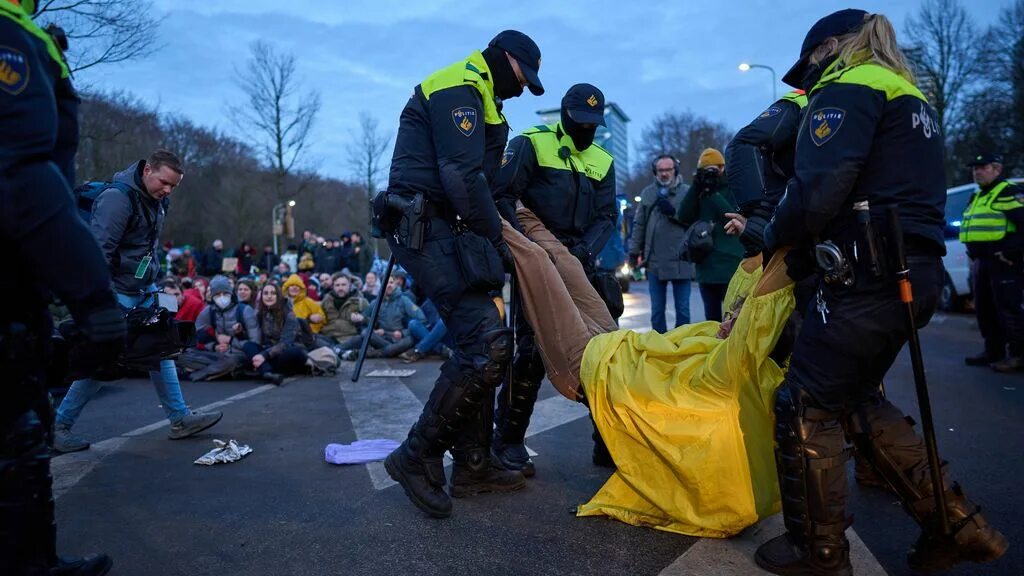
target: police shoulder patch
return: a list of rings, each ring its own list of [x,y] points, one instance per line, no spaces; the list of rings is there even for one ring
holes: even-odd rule
[[[21,51],[7,46],[0,45],[0,89],[12,95],[18,95],[23,91],[29,82],[30,72],[27,59]]]
[[[826,107],[815,110],[810,116],[809,127],[811,140],[818,146],[822,146],[827,142],[837,133],[841,126],[845,117],[846,112],[842,109],[831,107]]]
[[[452,110],[452,118],[455,125],[460,132],[466,137],[470,137],[475,130],[477,122],[477,112],[475,108],[471,107],[459,107]]]
[[[766,110],[759,115],[758,118],[767,118],[772,117],[780,113],[782,109],[778,106],[772,106]]]
[[[514,156],[515,152],[512,148],[507,148],[504,152],[501,162],[501,167],[504,167]]]

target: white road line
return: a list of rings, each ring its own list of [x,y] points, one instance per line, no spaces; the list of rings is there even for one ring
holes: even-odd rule
[[[661,572],[658,576],[753,576],[770,574],[758,568],[754,561],[754,553],[760,544],[782,533],[784,529],[781,514],[777,514],[749,528],[739,535],[729,539],[701,539]],[[850,542],[850,556],[856,576],[885,576],[886,572],[852,528],[847,530],[847,537]]]
[[[129,439],[153,432],[169,426],[169,422],[165,419],[136,429],[91,445],[90,449],[74,453],[61,455],[51,460],[51,473],[53,477],[53,490],[55,499],[60,497],[72,488],[95,468],[101,461],[121,448]],[[246,398],[252,397],[278,387],[272,384],[266,384],[219,401],[194,409],[198,412],[207,412]]]

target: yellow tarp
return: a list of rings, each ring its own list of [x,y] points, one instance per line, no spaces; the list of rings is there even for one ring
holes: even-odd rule
[[[773,451],[773,398],[776,387],[782,382],[783,372],[769,356],[794,306],[791,285],[762,296],[748,296],[730,336],[724,340],[716,338],[719,322],[705,322],[683,326],[662,335],[653,331],[643,334],[625,330],[598,336],[589,342],[582,364],[581,377],[593,417],[618,469],[589,503],[579,507],[578,516],[606,515],[634,525],[701,537],[729,537],[780,509]],[[740,268],[731,282],[727,307],[739,296],[749,295],[761,272],[759,266],[751,274]]]

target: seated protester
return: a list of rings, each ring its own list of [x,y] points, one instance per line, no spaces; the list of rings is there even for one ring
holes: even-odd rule
[[[172,260],[171,271],[175,276],[184,277],[194,277],[197,273],[199,265],[193,254],[190,246],[184,246],[181,256],[176,259]]]
[[[279,277],[286,278],[292,274],[293,270],[288,263],[282,260],[277,266],[274,272]]]
[[[237,302],[232,293],[230,283],[225,276],[217,275],[211,282],[212,303],[203,309],[196,321],[196,340],[205,350],[214,352],[218,355],[217,360],[205,368],[191,373],[190,379],[194,381],[211,380],[228,375],[245,364],[247,359],[244,349],[245,342],[260,342],[260,330],[255,310],[247,304]]]
[[[421,309],[398,288],[398,281],[392,276],[385,289],[376,328],[370,338],[370,346],[367,351],[367,358],[389,358],[394,357],[413,347],[414,340],[409,329],[409,322],[414,319],[425,322],[425,317]],[[339,350],[344,351],[342,359],[355,360],[363,339],[363,335],[350,338],[339,346]]]
[[[296,317],[307,322],[313,334],[318,334],[326,321],[322,305],[308,296],[306,286],[302,278],[298,275],[293,274],[284,283],[282,287],[292,305],[292,309]]]
[[[590,502],[579,507],[579,516],[606,515],[624,522],[689,535],[707,537],[728,537],[781,509],[773,452],[773,395],[785,375],[773,351],[793,307],[792,281],[786,276],[782,250],[762,273],[759,258],[746,260],[735,275],[725,302],[734,303],[747,296],[740,310],[724,324],[711,321],[685,325],[663,334],[619,330],[605,305],[587,279],[581,264],[528,210],[520,209],[516,214],[526,233],[525,237],[505,221],[502,230],[518,269],[530,271],[517,277],[528,322],[533,326],[550,381],[566,397],[586,404],[618,468]]]
[[[366,273],[364,281],[361,290],[365,298],[369,301],[373,300],[380,294],[380,284],[376,273],[371,271]]]
[[[319,336],[330,338],[336,343],[340,343],[360,333],[361,327],[367,320],[363,313],[370,306],[358,290],[354,289],[349,277],[338,272],[333,278],[332,291],[327,293],[321,303],[326,317],[326,322],[321,331]]]
[[[321,302],[328,293],[332,292],[333,286],[333,278],[337,273],[330,274],[326,273],[322,273],[317,276],[318,297]]]
[[[172,277],[167,277],[161,283],[161,288],[164,293],[176,297],[178,306],[178,310],[175,315],[175,320],[194,322],[204,307],[203,302],[199,300],[196,296],[183,289],[178,280]]]
[[[194,277],[192,283],[192,287],[185,290],[185,292],[194,296],[200,300],[205,305],[208,300],[208,291],[209,281],[203,277]]]
[[[257,292],[256,285],[252,280],[246,279],[240,279],[235,286],[235,296],[237,302],[246,304],[254,308],[256,307],[256,294]]]
[[[268,284],[261,289],[257,310],[257,318],[260,334],[260,341],[248,341],[243,344],[243,350],[251,360],[252,365],[264,379],[278,385],[282,383],[285,375],[298,374],[305,371],[306,352],[298,343],[299,327],[298,322],[288,302],[282,295],[279,288],[273,284]]]
[[[413,348],[402,353],[398,356],[404,363],[412,363],[432,354],[438,355],[443,359],[448,359],[451,355],[451,351],[443,342],[447,335],[447,330],[445,324],[432,300],[426,299],[420,305],[426,319],[422,322],[416,318],[409,321],[409,329],[416,343]]]
[[[280,264],[286,265],[288,269],[284,269],[279,265],[276,270],[278,273],[287,275],[298,271],[298,264],[299,254],[298,247],[294,245],[289,245],[285,253],[280,258]]]

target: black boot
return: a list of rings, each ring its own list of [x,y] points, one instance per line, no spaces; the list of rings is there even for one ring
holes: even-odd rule
[[[505,493],[517,491],[525,487],[525,477],[520,471],[504,469],[494,464],[491,459],[490,455],[481,448],[477,448],[464,453],[460,451],[456,452],[452,476],[451,495],[456,498],[460,498],[485,493]]]
[[[443,518],[450,516],[452,509],[452,501],[444,491],[445,477],[443,459],[438,455],[429,455],[425,450],[421,440],[414,430],[404,442],[386,458],[384,466],[390,477],[402,486],[408,498],[419,508],[432,517]]]
[[[532,332],[527,332],[519,340],[518,349],[513,365],[511,379],[506,378],[497,396],[497,407],[495,415],[495,428],[490,452],[498,465],[508,470],[517,470],[527,477],[535,476],[535,466],[525,447],[525,437],[536,402],[539,390],[544,377],[543,361],[535,347]]]
[[[594,465],[606,468],[615,469],[616,465],[602,437],[599,432],[591,414],[590,417],[593,427],[592,438],[593,442],[592,461]]]
[[[796,385],[788,381],[779,388],[776,397],[776,459],[782,497],[784,523],[788,531],[760,546],[755,556],[756,563],[762,568],[775,574],[790,576],[853,576],[849,557],[849,544],[844,534],[849,522],[844,513],[847,491],[845,463],[848,458],[839,414],[808,406],[812,399]]]
[[[97,554],[93,553],[81,558],[74,558],[62,557],[58,558],[56,566],[52,567],[49,571],[49,576],[102,576],[108,573],[111,568],[113,563],[110,557],[105,554]]]
[[[861,406],[852,416],[848,428],[858,449],[881,477],[899,497],[905,509],[923,530],[914,548],[908,553],[908,563],[915,571],[945,571],[962,561],[987,562],[1001,557],[1009,546],[1002,534],[988,524],[980,513],[980,508],[971,502],[956,483],[949,479],[947,466],[942,466],[942,485],[946,487],[946,505],[953,536],[943,536],[936,510],[932,477],[923,440],[913,429],[914,422],[888,401],[880,396]]]

